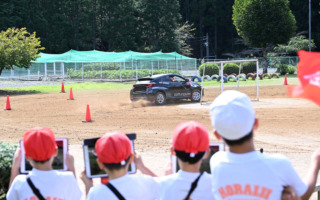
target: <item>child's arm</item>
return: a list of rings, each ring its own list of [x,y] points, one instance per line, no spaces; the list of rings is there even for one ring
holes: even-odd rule
[[[320,149],[317,149],[313,154],[311,158],[311,164],[308,172],[304,180],[305,180],[305,184],[306,182],[309,187],[308,188],[308,189],[304,195],[302,196],[301,197],[302,200],[307,199],[305,200],[309,199],[313,192],[316,184],[319,170],[320,166]]]
[[[76,178],[76,176],[74,164],[74,157],[70,154],[67,152],[66,156],[66,160],[65,160],[68,171],[74,172],[73,173]]]
[[[153,177],[158,177],[158,175],[157,175],[151,170],[147,167],[145,166],[142,160],[141,155],[137,152],[135,152],[134,155],[134,162],[136,166],[136,168],[140,170],[143,174],[149,175]]]
[[[93,187],[93,183],[92,179],[87,177],[85,170],[83,172],[82,170],[80,177],[83,182],[85,186],[86,191],[86,195],[87,195],[91,187]]]
[[[21,162],[21,150],[22,149],[18,148],[17,149],[15,152],[12,165],[11,172],[10,180],[9,185],[9,189],[14,179],[18,174],[19,176],[19,170]]]

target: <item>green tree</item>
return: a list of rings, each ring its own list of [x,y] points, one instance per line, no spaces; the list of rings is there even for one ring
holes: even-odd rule
[[[137,8],[142,22],[138,28],[141,30],[141,37],[143,37],[144,51],[160,51],[158,50],[167,51],[177,51],[178,47],[177,36],[175,31],[177,28],[181,17],[179,11],[179,4],[178,0],[156,0],[152,1],[148,0],[140,0]]]
[[[289,0],[263,0],[265,1],[257,0],[235,0],[233,7],[233,22],[237,30],[239,36],[243,38],[246,45],[253,47],[263,48],[263,55],[264,61],[263,72],[267,74],[267,45],[270,44],[276,45],[285,43],[295,34],[296,26],[296,22],[294,17],[289,7]]]
[[[298,36],[292,37],[288,43],[289,44],[283,45],[284,44],[277,45],[274,49],[276,52],[281,53],[285,53],[290,55],[294,55],[296,56],[297,51],[302,50],[309,50],[309,39],[306,39],[306,37],[302,35],[300,35]],[[311,40],[311,46],[313,50],[316,47],[315,44],[313,40]]]
[[[19,28],[10,28],[5,31],[0,31],[0,76],[3,69],[13,69],[14,66],[21,68],[29,68],[32,61],[36,60],[39,56],[38,52],[45,48],[41,47],[40,40],[41,39],[37,38],[35,32],[32,34],[28,33],[25,28],[17,29]]]
[[[190,24],[187,22],[185,22],[185,23],[176,29],[176,33],[178,41],[179,48],[178,53],[181,53],[186,56],[190,56],[192,54],[192,50],[193,50],[191,46],[188,42],[188,40],[193,39],[194,39],[194,33],[193,33],[195,29],[192,24]]]

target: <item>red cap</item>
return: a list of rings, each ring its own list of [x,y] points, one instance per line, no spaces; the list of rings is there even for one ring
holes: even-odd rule
[[[55,152],[57,148],[54,134],[51,129],[47,128],[37,127],[27,131],[24,135],[23,140],[24,147],[26,156],[28,156],[33,159],[37,161],[44,161],[52,157]]]
[[[192,154],[196,154],[200,152],[205,152],[209,147],[209,137],[208,132],[205,126],[197,122],[193,121],[187,121],[189,122],[184,122],[179,124],[175,129],[173,135],[173,148],[176,150],[181,151]]]
[[[127,135],[122,132],[113,132],[109,133],[106,133],[105,135],[98,139],[95,145],[95,153],[97,156],[99,161],[109,164],[116,164],[120,163],[124,165],[126,163],[124,162],[131,154],[131,143]]]

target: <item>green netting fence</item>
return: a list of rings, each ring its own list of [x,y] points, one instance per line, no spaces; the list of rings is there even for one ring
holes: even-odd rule
[[[11,70],[3,70],[0,78],[4,78],[30,80],[50,80],[59,79],[82,80],[94,80],[117,81],[135,80],[142,77],[155,74],[164,73],[176,73],[189,76],[199,75],[198,68],[204,60],[187,57],[174,52],[168,53],[159,52],[151,53],[141,53],[132,51],[122,52],[105,52],[93,50],[94,51],[79,51],[71,50],[62,54],[48,54],[40,53],[40,58],[31,65],[29,69],[15,67]],[[284,64],[296,66],[298,62],[298,57],[268,57],[268,73],[274,73],[279,65]],[[262,68],[262,58],[252,58],[254,59],[258,59],[260,68]],[[227,60],[236,60],[247,59],[249,58],[235,58]],[[223,61],[219,59],[215,59],[213,60],[205,60],[208,61]]]
[[[25,79],[52,79],[57,78],[77,80],[87,80],[91,79],[98,80],[122,81],[129,80],[135,80],[138,78],[150,75],[162,73],[173,73],[186,74],[195,72],[197,69],[197,59],[192,58],[181,55],[175,52],[167,53],[160,52],[150,53],[142,53],[130,51],[124,52],[114,52],[90,51],[79,51],[71,50],[62,54],[46,54],[40,53],[41,57],[31,65],[29,69],[23,69],[15,67],[13,70],[4,70],[2,74],[1,78],[7,77]]]

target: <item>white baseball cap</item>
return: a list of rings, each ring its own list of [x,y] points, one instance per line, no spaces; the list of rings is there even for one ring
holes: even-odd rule
[[[211,121],[213,126],[219,134],[224,138],[230,140],[237,140],[241,138],[250,133],[253,128],[254,123],[255,119],[255,113],[251,102],[249,98],[246,94],[233,90],[227,90],[220,94],[213,102],[210,107],[210,113]]]

